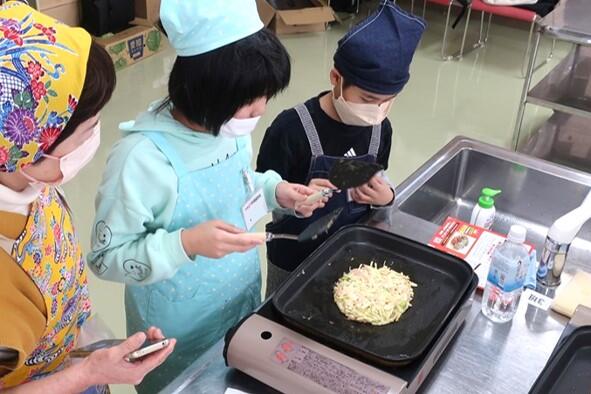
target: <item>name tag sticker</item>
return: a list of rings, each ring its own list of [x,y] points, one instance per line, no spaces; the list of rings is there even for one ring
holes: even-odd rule
[[[242,207],[242,213],[247,229],[251,230],[256,224],[259,221],[268,214],[268,207],[262,190],[259,190],[253,194]]]

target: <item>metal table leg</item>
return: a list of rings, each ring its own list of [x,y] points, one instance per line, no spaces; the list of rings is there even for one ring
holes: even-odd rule
[[[517,151],[519,145],[521,130],[527,102],[527,98],[530,88],[533,76],[537,56],[542,33],[539,29],[536,34],[536,39],[530,55],[530,57],[522,92],[513,138],[513,146],[515,151]]]
[[[528,63],[527,62],[529,59],[530,55],[531,45],[533,34],[535,28],[536,22],[534,19],[531,23],[527,44],[526,51],[524,56],[524,60],[522,63],[522,76],[524,77],[526,76],[526,72],[525,68]]]
[[[569,81],[568,85],[573,88],[573,83],[575,79],[576,69],[577,64],[579,64],[580,51],[581,47],[579,44],[575,44],[573,59],[571,67],[571,71],[569,74]]]
[[[447,55],[447,50],[446,52],[447,46],[447,39],[449,28],[449,24],[451,16],[451,11],[453,3],[453,0],[450,0],[448,4],[445,26],[444,32],[441,53],[441,56],[443,60],[449,60],[453,58],[453,56]]]
[[[471,3],[468,7],[465,25],[462,37],[462,40],[459,54],[454,58],[457,60],[461,60],[464,54],[464,51],[467,34],[470,20],[471,16]]]

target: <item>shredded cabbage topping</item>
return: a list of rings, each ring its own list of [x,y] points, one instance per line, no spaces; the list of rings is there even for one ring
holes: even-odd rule
[[[361,265],[345,274],[339,279],[334,288],[334,299],[340,311],[350,320],[380,326],[397,322],[405,311],[412,306],[411,302],[414,296],[413,288],[418,286],[407,276],[384,266],[380,268],[373,262],[369,265]]]

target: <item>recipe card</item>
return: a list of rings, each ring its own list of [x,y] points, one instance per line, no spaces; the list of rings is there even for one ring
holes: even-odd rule
[[[484,288],[494,251],[498,246],[505,242],[506,237],[491,231],[464,222],[452,217],[448,217],[444,223],[437,231],[429,243],[429,246],[464,260],[473,268],[479,279],[479,288]],[[533,249],[532,245],[526,245],[530,253]]]

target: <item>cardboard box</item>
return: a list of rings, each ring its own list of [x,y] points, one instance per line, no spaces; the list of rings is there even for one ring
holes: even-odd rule
[[[44,0],[38,2],[37,6],[40,11],[50,16],[51,16],[64,23],[71,26],[79,26],[81,21],[80,5],[78,0]]]
[[[97,38],[97,42],[107,50],[113,60],[116,70],[120,70],[152,55],[160,50],[163,44],[163,38],[160,31],[145,21],[136,20],[133,26],[121,32],[106,38]]]
[[[135,14],[136,18],[144,19],[152,23],[158,22],[160,15],[160,8],[161,0],[135,0]]]
[[[73,3],[78,3],[78,0],[37,0],[37,6],[39,10],[43,10],[65,5]]]
[[[335,17],[332,8],[327,5],[323,0],[310,0],[311,7],[291,9],[276,8],[278,3],[282,0],[257,0],[257,5],[260,17],[264,24],[278,35],[311,32],[320,32],[326,30],[327,23],[334,21]]]

